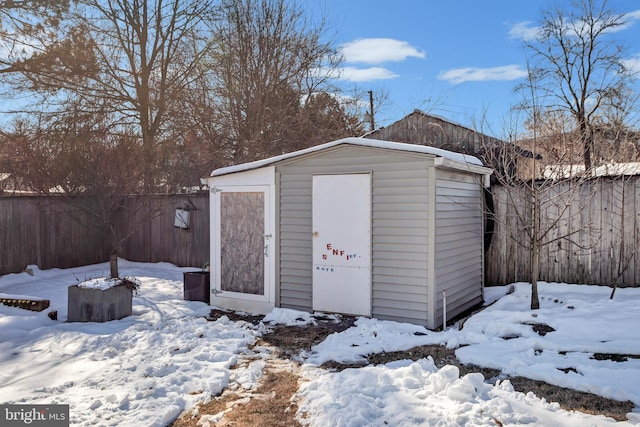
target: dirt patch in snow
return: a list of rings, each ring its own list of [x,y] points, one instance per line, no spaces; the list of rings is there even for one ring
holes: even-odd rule
[[[208,423],[212,426],[234,426],[238,427],[271,426],[287,426],[294,427],[301,426],[296,418],[297,406],[291,399],[298,389],[299,363],[294,361],[301,351],[310,349],[332,333],[344,331],[354,325],[356,318],[340,316],[336,317],[316,317],[317,324],[300,326],[274,325],[256,341],[254,347],[267,347],[274,357],[268,361],[259,388],[254,391],[225,390],[220,396],[212,397],[209,402],[199,405],[196,410],[185,413],[170,426],[176,427],[200,427]],[[213,321],[225,316],[234,321],[244,321],[256,325],[263,320],[263,316],[259,316],[218,310],[212,310],[207,319]],[[243,362],[248,363],[252,360],[248,359]]]
[[[317,324],[312,326],[308,325],[302,326],[296,326],[276,325],[270,328],[270,332],[262,336],[262,340],[274,346],[279,348],[283,355],[291,358],[295,358],[299,355],[301,351],[309,351],[314,345],[318,344],[331,334],[341,332],[353,326],[356,319],[352,317],[342,316],[336,318],[316,318]]]
[[[336,318],[319,318],[316,325],[294,326],[275,325],[257,341],[255,345],[270,348],[274,358],[268,362],[259,388],[254,391],[239,391],[226,390],[221,396],[213,397],[208,403],[199,405],[195,411],[184,414],[171,425],[175,427],[193,427],[205,425],[226,426],[246,427],[259,425],[264,426],[301,426],[296,419],[297,406],[291,399],[298,389],[298,376],[299,364],[296,360],[301,351],[307,351],[333,333],[343,331],[354,325],[356,318],[343,316]],[[626,414],[635,407],[632,402],[621,402],[586,393],[560,387],[522,377],[506,377],[498,370],[478,366],[461,364],[455,356],[455,350],[439,345],[425,345],[403,351],[380,353],[368,355],[367,363],[347,364],[328,362],[321,366],[326,369],[338,371],[349,368],[356,368],[371,364],[381,364],[404,359],[417,360],[431,356],[436,366],[454,365],[459,367],[461,377],[472,372],[480,372],[493,385],[498,380],[509,379],[515,390],[525,393],[531,391],[541,398],[559,403],[563,409],[607,416],[620,421],[626,420]],[[257,325],[264,317],[217,310],[213,310],[207,319],[215,320],[225,315],[234,321],[242,320]]]
[[[185,414],[171,425],[175,427],[201,427],[208,424],[217,427],[226,426],[244,427],[267,426],[279,426],[296,427],[301,426],[296,419],[297,406],[290,399],[298,389],[298,373],[274,369],[267,367],[259,388],[253,392],[236,392],[224,393],[220,396],[212,398],[209,402],[198,406],[197,411]]]
[[[251,349],[256,349],[256,354],[241,355],[238,364],[235,368],[246,367],[252,362],[258,360],[264,360],[266,364],[258,387],[254,390],[245,390],[231,379],[230,387],[224,390],[220,396],[212,396],[208,402],[198,405],[194,410],[185,413],[171,424],[172,427],[215,427],[232,426],[236,427],[273,426],[302,427],[296,419],[297,405],[292,399],[299,386],[299,376],[300,364],[283,355],[280,349],[271,345],[260,337]]]

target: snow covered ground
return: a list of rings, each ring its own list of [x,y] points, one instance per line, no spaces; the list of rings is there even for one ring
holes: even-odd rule
[[[486,298],[497,302],[468,320],[461,331],[454,327],[442,332],[432,332],[415,325],[361,318],[348,330],[330,336],[302,357],[302,382],[298,393],[300,422],[310,426],[435,425],[441,426],[496,425],[496,419],[505,425],[554,426],[617,426],[640,425],[640,358],[628,358],[623,362],[593,359],[593,353],[640,355],[640,289],[618,289],[614,300],[608,300],[610,288],[540,283],[541,310],[529,311],[529,285],[516,283],[514,293],[506,295],[507,287],[488,288]],[[17,295],[51,299],[51,309],[38,313],[0,305],[0,403],[70,404],[71,425],[165,426],[182,412],[228,387],[254,388],[260,376],[259,362],[242,369],[231,369],[268,325],[274,323],[313,323],[313,315],[277,308],[257,327],[245,322],[233,322],[225,317],[210,323],[203,318],[210,310],[204,303],[182,301],[182,273],[194,268],[179,268],[166,263],[145,264],[120,261],[120,274],[137,278],[141,284],[140,295],[134,297],[133,315],[121,320],[103,323],[66,323],[68,285],[108,274],[108,263],[65,270],[56,269],[0,276],[0,297]],[[486,384],[481,374],[460,375],[456,366],[437,369],[431,360],[402,361],[333,373],[317,367],[326,360],[346,362],[362,360],[367,353],[408,349],[417,345],[440,343],[456,348],[459,360],[499,369],[509,375],[520,375],[621,400],[631,400],[637,406],[627,422],[617,422],[608,418],[561,410],[556,403],[547,402],[531,394],[516,393],[507,380],[496,385]],[[556,330],[543,336],[533,331],[532,323],[544,324]],[[58,310],[58,321],[50,320],[47,311]]]

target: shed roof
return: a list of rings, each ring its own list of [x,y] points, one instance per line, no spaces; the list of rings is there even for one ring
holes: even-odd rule
[[[341,145],[348,145],[378,148],[433,155],[464,165],[468,165],[483,166],[483,163],[476,157],[433,147],[404,143],[353,137],[354,138],[346,138],[319,145],[305,149],[257,161],[235,165],[214,170],[210,176],[218,176],[240,172],[259,168],[270,165],[288,159],[316,152]]]

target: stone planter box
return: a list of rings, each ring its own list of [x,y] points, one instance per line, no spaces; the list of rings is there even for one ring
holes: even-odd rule
[[[184,300],[199,301],[210,303],[210,271],[197,271],[193,272],[184,272]]]
[[[126,282],[123,283],[106,289],[85,288],[78,285],[73,285],[68,288],[68,322],[103,322],[120,319],[132,315],[132,300],[134,288]]]

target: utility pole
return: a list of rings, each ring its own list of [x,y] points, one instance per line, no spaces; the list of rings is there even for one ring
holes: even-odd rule
[[[369,92],[368,90],[369,97],[370,109],[369,113],[370,125],[370,129],[371,131],[375,130],[374,111],[373,91],[371,89]]]

